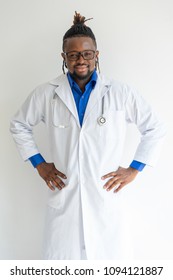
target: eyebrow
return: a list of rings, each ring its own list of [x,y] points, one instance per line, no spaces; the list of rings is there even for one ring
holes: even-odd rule
[[[97,50],[90,49],[86,49],[82,51],[73,50],[66,52],[63,53],[75,52],[79,52],[78,53],[86,51],[95,51]]]

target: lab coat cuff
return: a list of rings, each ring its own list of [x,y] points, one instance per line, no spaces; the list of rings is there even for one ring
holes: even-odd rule
[[[139,171],[142,171],[144,168],[146,164],[143,163],[138,161],[133,160],[131,164],[130,163],[130,167],[131,167]]]
[[[37,154],[29,158],[30,161],[34,167],[35,169],[37,165],[43,162],[45,162],[44,158],[40,155],[42,154]]]

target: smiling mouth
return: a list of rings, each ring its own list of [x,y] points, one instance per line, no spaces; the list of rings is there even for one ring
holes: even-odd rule
[[[87,65],[79,65],[75,66],[75,68],[78,72],[82,72],[89,68],[89,66]]]

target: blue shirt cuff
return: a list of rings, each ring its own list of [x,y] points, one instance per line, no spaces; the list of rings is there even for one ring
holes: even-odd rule
[[[146,164],[133,160],[131,164],[130,163],[130,167],[131,167],[139,171],[142,171]]]
[[[43,162],[45,162],[44,158],[42,157],[40,153],[38,154],[37,154],[29,158],[30,161],[35,168],[38,164],[39,164]]]

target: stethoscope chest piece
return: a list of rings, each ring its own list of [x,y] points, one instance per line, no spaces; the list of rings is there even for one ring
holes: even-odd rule
[[[102,116],[100,116],[97,121],[98,121],[99,126],[100,125],[104,125],[106,122],[106,118]]]

